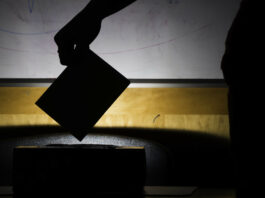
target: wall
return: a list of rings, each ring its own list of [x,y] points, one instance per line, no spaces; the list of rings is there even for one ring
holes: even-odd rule
[[[224,49],[224,44],[227,32],[238,9],[240,0],[138,0],[121,11],[105,19],[102,23],[102,30],[90,47],[106,61],[128,78],[149,79],[165,78],[170,79],[222,79],[222,74],[220,68],[220,64]],[[80,10],[86,5],[89,0],[47,0],[43,1],[37,0],[10,0],[0,2],[0,78],[56,78],[64,68],[60,66],[57,54],[57,49],[53,39],[54,34]]]
[[[146,151],[147,169],[146,185],[177,185],[214,186],[231,186],[233,180],[229,150],[229,128],[227,112],[227,87],[195,87],[127,88],[123,93],[98,122],[95,128],[88,130],[88,134],[81,143],[63,129],[59,127],[54,121],[41,111],[34,103],[47,88],[43,87],[12,87],[0,87],[0,176],[0,185],[12,185],[12,156],[13,148],[18,145],[74,144],[106,144],[140,146],[144,146]]]
[[[141,127],[171,129],[182,129],[205,132],[225,137],[229,137],[228,128],[229,128],[227,112],[227,88],[206,87],[188,88],[173,87],[175,88],[127,88],[124,92],[97,123],[96,126],[101,127]],[[0,126],[38,125],[57,125],[54,121],[38,108],[34,103],[42,94],[47,89],[44,87],[0,87]]]
[[[189,179],[206,179],[208,184],[222,177],[222,183],[226,182],[228,175],[227,147],[229,138],[229,126],[227,112],[227,87],[204,86],[172,87],[165,86],[161,88],[128,88],[102,117],[96,125],[96,129],[102,127],[126,128],[129,130],[119,131],[118,135],[127,134],[130,129],[141,128],[155,129],[160,131],[138,130],[137,137],[141,139],[147,132],[146,139],[147,143],[131,138],[109,137],[98,135],[89,135],[83,143],[100,143],[126,145],[146,145],[149,170],[149,184],[166,184],[167,180],[167,174],[182,181],[195,181]],[[151,84],[156,79],[222,79],[220,64],[223,53],[226,34],[238,8],[240,0],[139,0],[127,8],[103,21],[101,31],[97,39],[92,43],[91,48],[105,60],[128,78],[133,79],[150,79]],[[7,78],[39,79],[56,78],[65,67],[60,66],[53,38],[54,34],[81,9],[87,4],[88,0],[57,0],[55,5],[54,0],[36,1],[9,0],[0,2],[0,77],[5,84]],[[0,181],[1,185],[11,185],[12,150],[14,146],[23,144],[78,143],[75,139],[68,134],[63,133],[55,122],[33,104],[47,88],[26,86],[0,86],[0,148],[1,173],[5,174]],[[168,169],[166,147],[169,141],[177,160],[175,165],[170,164],[173,174]],[[165,139],[165,145],[153,144],[153,137],[157,141]],[[103,128],[100,132],[105,132],[107,128]],[[193,152],[203,147],[202,151]],[[182,171],[184,167],[189,171]],[[168,133],[167,129],[174,130]]]

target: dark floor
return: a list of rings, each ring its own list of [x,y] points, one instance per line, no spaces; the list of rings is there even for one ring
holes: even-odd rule
[[[191,193],[192,194],[182,195],[158,195],[160,196],[156,195],[155,196],[149,195],[145,196],[145,198],[153,198],[151,197],[160,198],[175,198],[173,197],[180,198],[235,198],[235,191],[234,189],[226,188],[198,188]],[[1,195],[2,193],[0,192],[0,198],[12,198],[12,195]],[[175,187],[178,188],[182,188],[180,187]],[[3,191],[7,192],[6,190]],[[1,190],[1,188],[0,189]]]

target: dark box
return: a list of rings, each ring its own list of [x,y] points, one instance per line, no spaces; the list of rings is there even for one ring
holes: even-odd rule
[[[49,197],[53,196],[68,197],[85,197],[110,195],[130,197],[135,196],[141,197],[145,180],[145,152],[143,147],[125,147],[107,146],[85,145],[52,145],[48,146],[34,146],[18,147],[14,149],[13,184],[14,197]]]

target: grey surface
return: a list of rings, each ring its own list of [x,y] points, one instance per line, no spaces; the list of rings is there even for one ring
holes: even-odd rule
[[[190,186],[186,187],[168,186],[145,186],[144,188],[144,192],[146,196],[191,196],[197,188],[198,187]]]
[[[139,0],[123,10],[103,20],[101,31],[97,39],[92,44],[90,48],[116,69],[128,78],[198,78],[222,78],[220,63],[224,50],[224,43],[226,35],[238,8],[240,0]],[[54,0],[35,0],[25,1],[9,0],[0,2],[0,78],[56,78],[65,67],[60,66],[57,54],[57,49],[53,39],[55,33],[89,2],[89,0],[57,0],[55,5]]]
[[[224,188],[220,189],[216,188],[196,188],[194,191],[194,187],[178,187],[180,186],[175,187],[171,186],[169,188],[174,190],[177,191],[185,190],[189,189],[189,194],[184,195],[182,194],[176,193],[169,195],[169,193],[165,193],[163,196],[161,192],[160,195],[146,195],[145,198],[155,197],[158,198],[164,198],[168,197],[173,198],[173,197],[182,198],[188,198],[186,197],[195,198],[235,198],[235,190],[230,188]],[[0,197],[3,198],[12,198],[12,195],[3,195],[1,189],[3,187],[0,187]],[[160,186],[155,186],[151,187],[147,187],[152,191],[157,191],[158,188],[160,188],[162,187]],[[11,188],[9,185],[7,188]],[[169,187],[164,187],[161,188],[168,188]]]
[[[192,195],[197,188],[198,187],[191,187],[173,186],[145,186],[144,189],[144,194],[147,196],[185,196]],[[9,196],[13,195],[12,186],[0,186],[0,196]]]

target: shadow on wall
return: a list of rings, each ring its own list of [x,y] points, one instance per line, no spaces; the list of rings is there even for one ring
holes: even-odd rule
[[[155,129],[131,128],[93,128],[88,131],[88,135],[80,142],[64,129],[58,126],[40,126],[28,127],[22,126],[20,127],[0,127],[0,186],[7,186],[12,184],[12,156],[14,147],[20,145],[35,145],[60,144],[103,144],[123,146],[144,146],[146,153],[146,162],[147,166],[146,185],[177,185],[184,186],[233,187],[233,171],[230,149],[230,143],[228,139],[199,132],[173,130]]]

